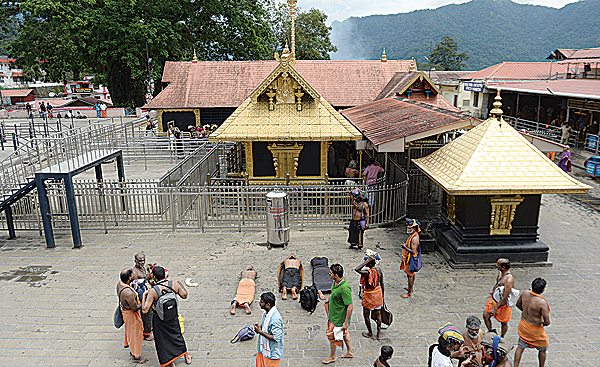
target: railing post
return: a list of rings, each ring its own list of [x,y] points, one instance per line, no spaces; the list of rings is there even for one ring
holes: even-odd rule
[[[300,198],[301,204],[300,202],[301,210],[301,214],[300,212],[301,218],[301,226],[303,231],[305,227],[304,212],[304,185],[302,184],[300,188]]]
[[[237,190],[238,216],[238,232],[240,232],[241,234],[242,228],[242,223],[243,219],[242,219],[241,200],[241,187],[239,186],[237,186]]]
[[[170,208],[172,223],[172,231],[175,232],[177,224],[176,215],[175,200],[174,202],[173,188],[171,187],[167,190],[169,190],[169,196]]]

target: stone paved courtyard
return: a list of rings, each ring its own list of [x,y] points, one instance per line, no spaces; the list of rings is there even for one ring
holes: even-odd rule
[[[38,232],[18,232],[19,239],[13,241],[1,240],[0,257],[0,308],[0,366],[130,366],[129,351],[123,348],[123,331],[112,326],[112,315],[117,303],[115,286],[122,268],[133,266],[133,255],[143,250],[148,262],[163,264],[175,279],[191,278],[201,286],[188,289],[189,298],[179,304],[185,320],[185,339],[194,359],[192,366],[218,366],[239,367],[254,366],[256,339],[236,344],[228,342],[242,326],[259,322],[261,313],[256,300],[252,306],[253,314],[248,316],[240,309],[235,317],[228,314],[229,303],[236,290],[239,272],[251,263],[258,269],[257,295],[268,290],[276,293],[276,267],[292,250],[302,259],[306,267],[305,284],[312,284],[309,262],[317,253],[343,265],[355,296],[350,334],[356,357],[337,361],[334,366],[371,366],[382,344],[392,345],[395,351],[391,366],[415,366],[427,364],[427,347],[437,340],[437,328],[449,321],[462,329],[469,314],[481,316],[487,294],[496,280],[493,269],[452,270],[437,253],[423,255],[425,266],[417,275],[414,298],[406,300],[399,298],[407,278],[398,271],[398,257],[395,252],[406,238],[403,228],[383,228],[367,230],[364,247],[380,251],[386,284],[386,302],[396,319],[381,341],[367,340],[360,335],[365,328],[357,292],[358,276],[352,270],[363,258],[346,247],[347,232],[340,228],[292,231],[292,241],[287,249],[269,249],[256,243],[265,242],[265,232],[225,233],[112,231],[107,236],[101,232],[83,232],[84,249],[73,250],[69,231],[57,231],[57,248],[48,251]],[[548,365],[552,367],[596,366],[600,350],[600,273],[597,265],[600,259],[599,213],[567,196],[544,195],[540,222],[541,240],[549,245],[552,267],[513,268],[517,289],[526,290],[535,277],[542,276],[549,282],[545,296],[552,306]],[[281,367],[320,366],[320,359],[328,355],[329,347],[324,331],[326,317],[321,303],[311,316],[296,301],[278,299],[277,304],[285,323],[285,351]],[[515,308],[507,337],[515,345],[520,312]],[[143,355],[150,358],[148,366],[158,366],[153,342],[144,342]],[[537,366],[537,354],[530,350],[524,353],[524,366]],[[27,268],[40,274],[29,278],[10,276],[13,272]],[[185,365],[182,359],[176,365]]]

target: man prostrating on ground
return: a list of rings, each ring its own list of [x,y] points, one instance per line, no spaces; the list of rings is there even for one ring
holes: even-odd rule
[[[326,329],[326,333],[330,343],[331,353],[329,357],[320,361],[325,364],[333,363],[336,359],[336,349],[339,345],[343,350],[342,338],[345,343],[347,348],[347,352],[339,356],[339,358],[353,358],[354,356],[350,341],[350,337],[348,333],[348,329],[353,309],[353,304],[351,290],[350,286],[343,276],[343,267],[339,264],[333,264],[330,268],[331,273],[330,275],[334,282],[332,286],[330,299],[324,304],[328,319]]]

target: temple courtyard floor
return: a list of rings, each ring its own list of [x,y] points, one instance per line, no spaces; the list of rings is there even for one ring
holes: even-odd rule
[[[56,231],[57,248],[46,250],[43,238],[36,232],[17,232],[17,240],[0,239],[0,366],[130,366],[129,351],[123,348],[123,330],[114,329],[112,318],[117,302],[115,288],[120,270],[133,266],[134,253],[144,252],[148,263],[157,263],[169,269],[170,278],[198,282],[200,287],[188,287],[189,297],[180,303],[180,311],[185,319],[185,337],[189,351],[193,354],[193,366],[217,366],[240,367],[254,366],[256,339],[234,344],[229,342],[241,327],[259,322],[262,313],[256,300],[263,291],[276,292],[276,273],[278,264],[293,251],[306,266],[305,284],[312,284],[309,260],[318,254],[329,258],[330,263],[341,263],[353,288],[354,304],[350,333],[356,357],[352,359],[338,359],[334,366],[372,366],[382,344],[394,346],[393,366],[426,366],[428,346],[437,340],[437,328],[450,321],[462,330],[469,315],[481,316],[488,293],[494,284],[496,272],[491,268],[453,269],[436,253],[423,254],[424,267],[416,276],[415,293],[412,299],[400,299],[407,278],[398,269],[398,249],[407,236],[403,227],[369,229],[366,234],[365,247],[380,252],[385,279],[387,307],[394,313],[394,321],[380,342],[361,337],[365,328],[358,293],[358,276],[352,269],[362,262],[362,255],[348,249],[346,243],[347,232],[343,228],[292,230],[290,245],[285,249],[264,247],[265,232],[210,232],[112,231],[108,233],[83,231],[83,249],[73,249],[69,231]],[[517,267],[512,270],[516,289],[527,290],[534,278],[541,276],[549,282],[545,294],[552,307],[551,324],[547,329],[551,341],[547,364],[552,367],[596,366],[600,355],[600,230],[600,212],[586,204],[564,195],[544,195],[540,218],[540,239],[550,247],[551,267]],[[292,300],[282,301],[278,298],[276,305],[282,314],[285,330],[285,352],[280,366],[291,367],[321,366],[320,360],[329,354],[329,345],[324,333],[326,318],[321,302],[312,316]],[[251,264],[258,270],[256,297],[249,316],[240,308],[235,316],[229,315],[229,304],[236,291],[239,272]],[[507,337],[516,346],[520,311],[515,308]],[[143,356],[150,358],[149,366],[159,366],[153,342],[143,342]],[[524,353],[523,362],[527,367],[537,365],[537,353],[529,349]],[[182,359],[175,364],[185,365]]]

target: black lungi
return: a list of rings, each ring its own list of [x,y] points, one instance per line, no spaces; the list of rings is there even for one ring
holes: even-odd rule
[[[161,366],[167,365],[188,353],[185,341],[182,334],[178,318],[176,317],[171,320],[167,321],[160,320],[157,313],[154,311],[152,321],[155,347],[157,352],[159,362]]]
[[[354,246],[357,246],[359,249],[363,247],[363,236],[364,230],[362,230],[359,220],[356,220],[352,219],[349,226],[349,232],[348,243]]]
[[[299,269],[292,267],[285,269],[281,283],[281,286],[290,289],[294,287],[298,290],[300,290],[302,283],[302,278]]]

